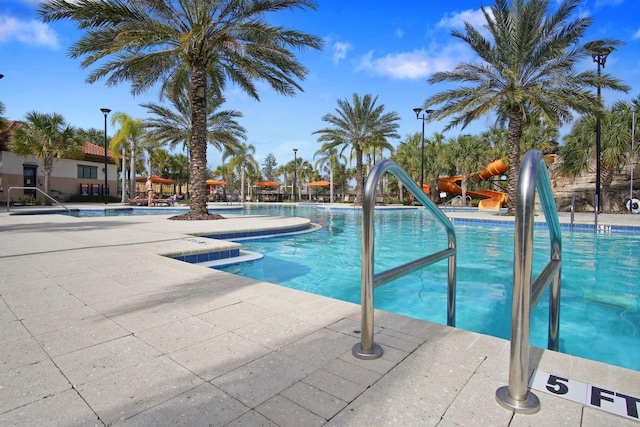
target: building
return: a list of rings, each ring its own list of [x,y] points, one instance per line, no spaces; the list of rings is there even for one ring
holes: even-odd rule
[[[82,147],[82,153],[80,159],[54,159],[50,182],[50,196],[61,202],[69,200],[74,195],[90,198],[90,196],[103,197],[103,189],[105,181],[104,148],[89,142],[85,142]],[[33,155],[22,157],[8,150],[8,136],[18,122],[9,122],[7,127],[0,135],[0,204],[15,203],[24,197],[30,195],[42,200],[43,196],[34,190],[12,188],[9,192],[10,187],[34,187],[44,191],[44,166],[42,161]],[[112,197],[117,196],[117,169],[113,158],[108,154],[107,163],[108,194]]]

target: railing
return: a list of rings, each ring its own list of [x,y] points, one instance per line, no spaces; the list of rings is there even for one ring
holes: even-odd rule
[[[462,201],[463,199],[461,195],[459,195],[451,199],[444,203],[443,207],[447,207],[447,205],[449,205],[453,208],[455,208],[453,204],[454,201],[456,200],[460,200],[460,207],[462,207]],[[467,201],[471,202],[472,200],[473,199],[469,196],[465,196],[465,201]]]
[[[456,247],[456,240],[453,225],[445,215],[429,200],[427,196],[400,166],[390,160],[384,160],[374,166],[366,180],[363,193],[362,224],[362,262],[361,285],[361,342],[354,345],[352,351],[354,356],[361,359],[375,359],[380,357],[383,352],[382,347],[374,343],[373,338],[374,315],[373,300],[373,289],[414,271],[444,259],[448,257],[447,325],[455,327]],[[375,197],[376,187],[380,179],[385,172],[391,172],[406,187],[421,204],[425,206],[446,229],[448,236],[448,248],[380,273],[374,275],[373,271],[374,263],[374,225]]]
[[[521,163],[517,187],[514,239],[514,277],[512,311],[509,385],[501,387],[496,391],[496,400],[505,408],[521,413],[536,413],[540,408],[539,399],[528,388],[530,340],[530,312],[547,286],[551,282],[549,318],[548,348],[557,352],[559,340],[560,290],[561,274],[561,236],[560,227],[545,165],[542,159],[542,153],[535,149],[526,153]],[[532,283],[532,267],[535,194],[537,188],[550,235],[550,261],[536,279]]]
[[[38,192],[50,200],[54,203],[60,206],[66,210],[69,213],[69,209],[60,202],[55,199],[43,191],[36,187],[9,187],[7,195],[7,213],[10,209],[10,199],[11,201],[10,195],[12,190],[34,190]]]

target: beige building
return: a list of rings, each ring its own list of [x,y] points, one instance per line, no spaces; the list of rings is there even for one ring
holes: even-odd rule
[[[50,195],[58,201],[67,201],[73,195],[79,195],[88,199],[92,196],[103,197],[103,189],[105,182],[104,148],[89,142],[84,142],[82,149],[82,155],[80,159],[66,159],[54,160],[50,181]],[[9,201],[14,203],[27,195],[33,195],[39,199],[43,199],[42,195],[33,190],[13,189],[9,192],[10,187],[36,187],[44,192],[44,166],[42,161],[35,156],[31,155],[21,157],[9,151],[6,143],[11,125],[0,138],[0,204],[4,205]],[[113,157],[107,156],[107,163],[108,195],[115,198],[118,194],[117,170]]]

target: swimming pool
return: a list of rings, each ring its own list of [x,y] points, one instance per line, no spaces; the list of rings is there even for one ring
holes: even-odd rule
[[[608,234],[565,231],[563,235],[563,249],[560,344],[562,352],[640,371],[640,352],[629,350],[640,348],[640,284],[640,234]],[[257,208],[247,207],[245,212],[307,217],[323,226],[322,230],[301,235],[241,242],[244,249],[265,254],[262,260],[224,267],[224,271],[355,303],[360,301],[361,238],[361,212],[357,210],[326,210],[313,207],[270,206]],[[456,224],[458,247],[457,276],[457,327],[508,339],[510,332],[513,261],[513,227],[464,225]],[[446,232],[423,210],[381,210],[375,214],[376,239],[375,268],[378,272],[446,247]],[[416,318],[446,324],[447,262],[441,262],[375,289],[375,307]],[[532,312],[531,344],[546,349],[548,321],[548,296],[544,295]],[[546,231],[536,229],[534,247],[534,274],[540,271],[549,260],[549,240]]]

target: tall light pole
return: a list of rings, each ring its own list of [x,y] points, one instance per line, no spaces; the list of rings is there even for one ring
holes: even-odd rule
[[[104,196],[104,200],[105,204],[108,204],[108,195],[109,197],[108,188],[107,165],[107,153],[108,149],[107,136],[107,116],[111,110],[107,108],[101,108],[100,110],[104,116],[104,183],[104,190],[103,188]]]
[[[632,108],[632,124],[631,137],[632,135],[631,141],[630,178],[630,187],[629,208],[629,212],[632,213],[634,209],[633,204],[633,183],[634,175],[635,157],[634,150],[635,128],[635,121],[636,105],[634,104]]]
[[[601,123],[600,114],[598,114],[596,118],[596,183],[595,198],[596,196],[595,205],[595,215],[597,216],[600,210],[601,204]],[[605,67],[607,57],[610,51],[600,51],[592,53],[593,61],[597,63],[597,75],[599,80],[601,74],[601,68]],[[597,95],[599,101],[601,98],[601,87],[598,83],[597,90]]]
[[[412,110],[416,113],[416,117],[418,120],[422,120],[422,131],[421,154],[421,163],[420,184],[420,188],[423,192],[424,180],[424,153],[425,131],[425,122],[427,119],[428,114],[432,113],[433,110],[417,107]],[[422,113],[422,116],[419,114]]]
[[[293,148],[294,156],[294,173],[293,192],[294,196],[293,197],[293,203],[297,202],[296,188],[297,184],[297,153],[298,149],[296,147],[294,150]]]

